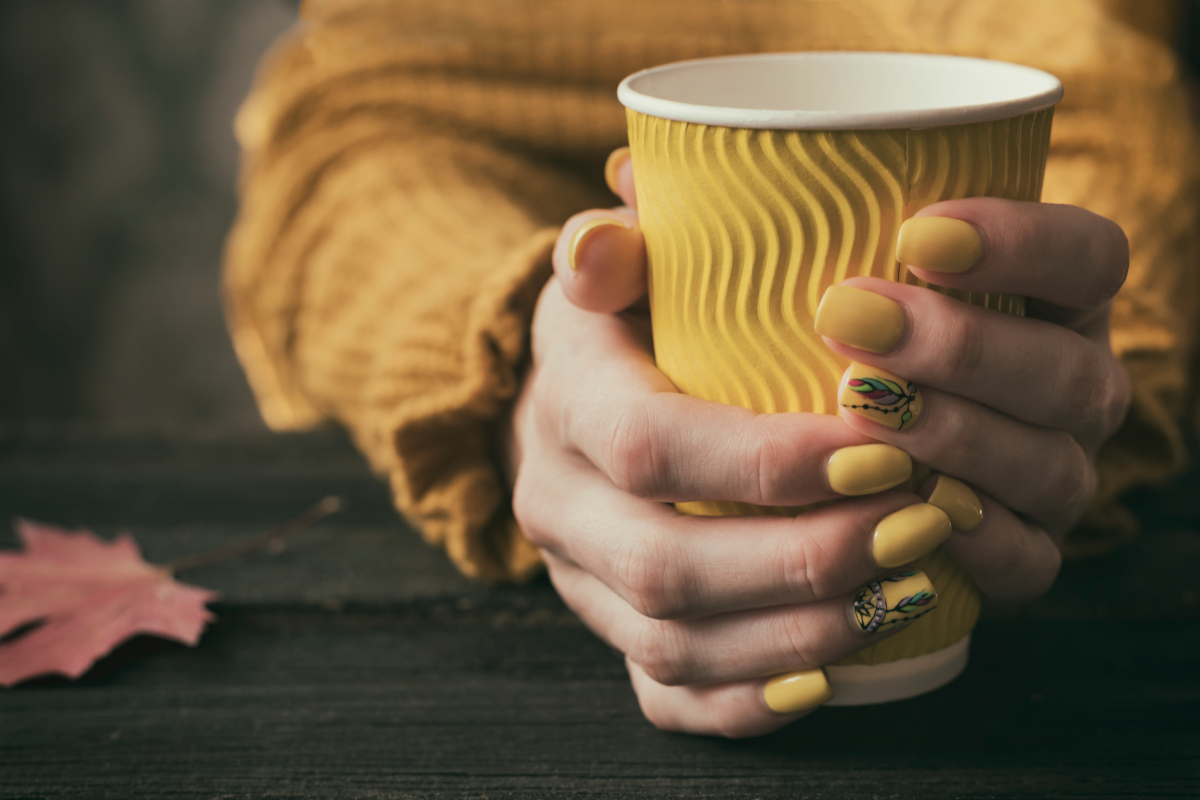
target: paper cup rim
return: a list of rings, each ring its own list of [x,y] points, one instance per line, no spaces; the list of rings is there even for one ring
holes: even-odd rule
[[[1012,118],[1052,107],[1063,97],[1062,83],[1054,76],[1039,69],[1007,62],[950,55],[884,52],[834,51],[737,55],[679,61],[643,70],[626,77],[617,88],[618,101],[631,110],[664,119],[717,126],[766,129],[817,130],[915,129],[984,122]],[[986,71],[1012,80],[1019,88],[1000,98],[973,103],[931,103],[902,108],[824,110],[820,109],[731,107],[674,100],[654,94],[651,84],[685,70],[701,70],[725,64],[771,67],[780,62],[789,62],[793,67],[826,66],[832,61],[878,71],[881,76],[884,69],[909,68],[974,70],[978,75]]]

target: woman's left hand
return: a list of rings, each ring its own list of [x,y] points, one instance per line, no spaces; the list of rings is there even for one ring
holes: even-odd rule
[[[1096,452],[1123,422],[1132,394],[1127,376],[1112,353],[1109,340],[1110,301],[1124,281],[1128,265],[1128,242],[1117,224],[1077,207],[982,198],[945,201],[925,208],[901,228],[897,257],[918,278],[947,288],[1027,296],[1026,318],[967,304],[927,289],[874,278],[853,278],[826,291],[815,325],[832,349],[855,362],[844,377],[839,398],[844,422],[860,433],[904,449],[917,461],[975,487],[983,517],[970,532],[971,547],[957,534],[943,546],[966,570],[984,578],[981,589],[991,597],[1025,600],[1049,587],[1061,564],[1051,543],[1060,541],[1084,513],[1097,488]],[[1044,576],[1011,575],[1002,570],[978,570],[984,561],[1008,551],[1014,537],[1045,541]],[[882,374],[920,400],[908,404],[919,412],[902,426],[890,407],[873,401],[890,399],[892,392],[871,382]]]

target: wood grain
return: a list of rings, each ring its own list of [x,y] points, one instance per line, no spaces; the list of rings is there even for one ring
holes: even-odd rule
[[[339,434],[330,433],[233,441],[141,440],[47,433],[0,436],[0,511],[71,523],[96,522],[106,533],[127,526],[158,560],[229,541],[286,517],[332,490],[344,493],[358,504],[273,556],[264,554],[183,577],[225,591],[216,622],[194,650],[144,637],[127,643],[76,684],[46,678],[0,694],[0,798],[752,797],[921,798],[1194,796],[1200,784],[1200,628],[1193,576],[1200,561],[1193,476],[1137,500],[1155,527],[1118,556],[1069,566],[1050,596],[1022,610],[985,609],[966,674],[948,688],[924,697],[879,707],[827,709],[770,737],[736,742],[663,734],[644,723],[618,657],[577,622],[544,580],[527,587],[485,587],[463,581],[392,515],[386,493]]]

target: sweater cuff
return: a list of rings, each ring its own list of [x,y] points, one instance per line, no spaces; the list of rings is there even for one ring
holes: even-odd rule
[[[397,508],[416,525],[429,543],[443,547],[456,566],[466,575],[487,580],[525,581],[540,571],[542,562],[537,549],[523,536],[512,515],[509,489],[503,473],[497,426],[499,418],[510,409],[519,389],[520,368],[527,357],[530,325],[537,298],[552,273],[551,254],[557,235],[556,228],[539,231],[525,246],[510,255],[475,295],[467,312],[466,334],[452,353],[443,352],[436,343],[429,343],[431,363],[451,358],[462,360],[461,381],[449,387],[404,403],[381,429],[390,435],[395,461],[388,471]]]

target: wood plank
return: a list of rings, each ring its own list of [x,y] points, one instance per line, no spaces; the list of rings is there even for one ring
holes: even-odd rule
[[[129,529],[150,561],[158,564],[182,555],[214,549],[253,536],[302,512],[329,493],[345,499],[345,511],[291,540],[281,555],[262,554],[186,572],[180,579],[219,591],[227,603],[297,603],[333,607],[349,602],[384,604],[431,596],[481,596],[487,588],[460,575],[440,551],[428,547],[394,510],[387,488],[339,431],[326,430],[308,434],[246,436],[233,439],[138,437],[46,433],[0,435],[0,521],[22,516],[67,526],[87,526],[106,538]],[[0,524],[0,547],[15,546],[15,536]]]
[[[19,515],[69,525],[88,525],[107,537],[125,528],[133,532],[149,560],[157,562],[239,541],[293,516],[329,492],[346,497],[347,510],[293,541],[280,556],[260,555],[187,573],[181,578],[221,591],[226,602],[333,606],[349,603],[386,604],[430,597],[485,597],[488,588],[461,577],[438,551],[427,547],[393,510],[386,485],[375,475],[341,432],[330,429],[303,434],[268,434],[230,438],[121,436],[54,430],[0,432],[0,521]],[[1016,611],[988,605],[985,614],[1050,619],[1093,618],[1111,614],[1154,617],[1169,606],[1184,614],[1200,613],[1200,595],[1194,578],[1200,559],[1200,467],[1161,488],[1137,493],[1132,501],[1149,528],[1144,535],[1112,555],[1068,565],[1050,595]],[[0,547],[14,546],[13,533],[0,524]]]
[[[996,621],[980,628],[971,668],[956,684],[928,696],[880,707],[825,709],[774,736],[734,742],[662,734],[642,720],[619,659],[555,605],[551,595],[538,591],[538,601],[523,607],[464,613],[451,605],[390,613],[249,612],[221,609],[222,619],[194,652],[172,645],[124,663],[118,658],[77,685],[29,687],[0,695],[0,754],[6,794],[61,797],[443,797],[685,796],[692,797],[1116,797],[1183,796],[1197,786],[1200,626],[1192,623]]]
[[[1055,588],[1037,603],[1013,610],[989,606],[974,639],[972,665],[955,684],[925,697],[873,708],[826,709],[770,737],[740,742],[661,734],[642,720],[620,659],[577,622],[544,579],[526,587],[487,587],[465,581],[394,515],[385,487],[337,432],[230,440],[106,436],[54,430],[0,434],[0,516],[18,513],[68,524],[90,524],[106,535],[130,527],[153,561],[225,544],[289,517],[332,490],[350,497],[351,509],[298,538],[283,552],[205,568],[183,577],[224,592],[217,621],[194,650],[144,637],[128,643],[76,684],[48,678],[0,694],[0,797],[689,797],[1194,797],[1200,785],[1200,618],[1194,578],[1200,560],[1198,472],[1136,498],[1150,531],[1110,557],[1069,565]]]

